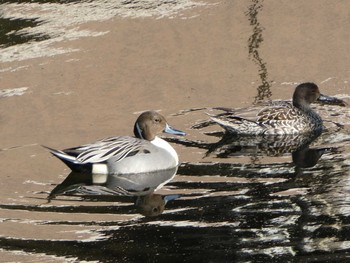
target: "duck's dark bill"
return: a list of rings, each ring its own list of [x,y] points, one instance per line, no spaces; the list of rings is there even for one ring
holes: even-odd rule
[[[324,95],[321,94],[317,101],[323,104],[328,104],[332,105],[345,106],[348,104],[342,100],[335,97],[328,96]]]
[[[166,127],[163,132],[176,135],[184,136],[187,134],[184,132],[173,128],[167,124]]]

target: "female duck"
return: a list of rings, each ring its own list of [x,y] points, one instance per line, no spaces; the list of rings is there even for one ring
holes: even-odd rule
[[[223,114],[211,117],[212,120],[217,123],[230,132],[243,135],[273,135],[298,134],[321,131],[324,127],[321,117],[311,109],[310,104],[316,101],[324,101],[328,103],[336,103],[340,101],[335,98],[321,95],[318,86],[313,83],[304,83],[297,86],[293,95],[293,103],[282,101],[275,102],[259,111],[255,116],[249,116],[233,114]]]
[[[110,137],[88,144],[67,149],[61,151],[46,147],[55,156],[61,160],[74,171],[108,174],[148,173],[148,172],[172,168],[177,166],[179,162],[177,153],[168,142],[158,137],[157,134],[161,132],[185,136],[184,132],[171,128],[167,123],[164,117],[155,111],[148,111],[141,114],[136,121],[134,127],[134,133],[135,137],[127,136]]]

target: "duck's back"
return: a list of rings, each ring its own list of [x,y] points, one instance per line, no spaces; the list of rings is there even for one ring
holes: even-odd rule
[[[323,127],[321,117],[315,112],[309,108],[305,110],[302,110],[294,106],[288,102],[279,102],[272,105],[261,110],[258,114],[258,122],[262,124],[267,128],[264,134],[291,134],[306,133],[314,131],[319,129]]]

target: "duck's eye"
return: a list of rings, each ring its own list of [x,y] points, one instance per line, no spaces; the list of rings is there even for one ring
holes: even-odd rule
[[[156,118],[155,121],[156,123],[160,123],[160,119]]]

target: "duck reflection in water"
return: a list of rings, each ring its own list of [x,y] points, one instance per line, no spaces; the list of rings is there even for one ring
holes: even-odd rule
[[[177,167],[169,169],[145,173],[112,175],[102,174],[90,174],[71,172],[66,179],[52,190],[48,197],[49,202],[59,196],[78,196],[88,199],[92,197],[98,200],[111,200],[125,203],[133,200],[135,206],[138,212],[147,217],[158,216],[163,212],[168,201],[173,200],[179,197],[179,195],[162,195],[154,193],[174,178],[177,171]],[[124,212],[130,213],[127,208]]]
[[[220,141],[211,145],[208,149],[206,155],[214,154],[220,158],[228,158],[232,156],[269,156],[278,157],[287,154],[291,154],[293,162],[296,168],[296,172],[298,173],[300,168],[309,168],[315,166],[323,154],[328,153],[333,153],[338,151],[338,149],[334,147],[310,148],[310,146],[321,134],[321,132],[307,134],[276,136],[259,137],[255,136],[244,136],[234,135],[227,133],[222,137]]]
[[[219,141],[208,145],[206,156],[213,154],[220,158],[227,158],[233,156],[275,156],[275,157],[294,152],[304,148],[308,146],[320,136],[322,132],[314,132],[314,133],[291,135],[281,135],[259,136],[244,136],[228,133],[223,134]]]
[[[322,138],[319,138],[323,131],[321,131],[304,134],[252,136],[233,134],[229,132],[209,132],[204,134],[213,137],[221,138],[216,142],[211,142],[191,140],[171,139],[171,142],[187,146],[206,150],[203,158],[213,156],[222,160],[227,158],[247,156],[251,158],[252,164],[258,164],[260,157],[279,157],[292,155],[292,164],[280,162],[276,162],[276,159],[272,159],[273,163],[264,165],[265,169],[269,165],[273,169],[282,165],[289,168],[291,164],[296,167],[296,174],[300,174],[300,168],[309,168],[315,166],[323,154],[330,153],[336,153],[339,151],[337,147],[325,147],[315,146],[309,147],[313,144],[318,145]],[[213,163],[212,169],[220,169],[220,165]],[[180,174],[182,173],[189,168],[181,166]],[[207,169],[210,167],[206,164]],[[281,158],[281,161],[286,160]],[[242,165],[240,162],[238,165]]]

